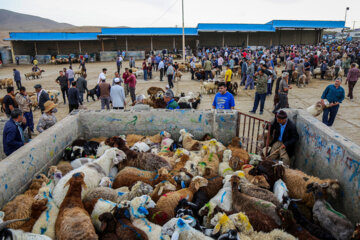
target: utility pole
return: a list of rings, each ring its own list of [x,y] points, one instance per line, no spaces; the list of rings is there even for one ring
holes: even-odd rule
[[[186,52],[185,47],[185,38],[184,23],[184,0],[182,0],[182,48],[183,52],[182,56],[183,54],[182,59],[184,64],[185,62],[185,56]]]
[[[344,35],[346,25],[347,13],[347,12],[349,9],[349,7],[346,7],[345,14],[345,19],[343,31],[343,37]]]

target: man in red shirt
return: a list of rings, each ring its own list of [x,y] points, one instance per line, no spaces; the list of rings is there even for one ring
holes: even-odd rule
[[[132,73],[132,69],[129,70],[129,74],[130,74],[128,78],[127,77],[129,88],[130,94],[133,104],[135,103],[136,97],[135,92],[136,82],[136,78],[134,74]]]
[[[126,97],[129,93],[129,88],[128,79],[130,74],[129,73],[129,69],[127,68],[125,68],[125,72],[123,73],[122,77],[124,81],[124,87],[125,95]]]

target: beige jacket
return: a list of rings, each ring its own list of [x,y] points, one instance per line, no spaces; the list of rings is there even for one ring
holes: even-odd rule
[[[22,94],[18,93],[15,95],[15,99],[18,104],[20,110],[24,112],[30,112],[31,110],[31,101],[28,96],[20,95]]]

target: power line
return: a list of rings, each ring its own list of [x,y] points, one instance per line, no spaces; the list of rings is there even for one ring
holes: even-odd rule
[[[169,10],[173,8],[178,1],[179,0],[175,0],[171,6],[167,9],[166,9],[162,15],[159,16],[161,17],[159,17],[153,21],[150,25],[150,27],[153,26],[154,22],[155,23],[167,14]]]

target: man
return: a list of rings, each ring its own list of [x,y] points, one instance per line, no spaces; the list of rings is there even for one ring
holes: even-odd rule
[[[287,72],[283,72],[282,75],[282,79],[280,80],[278,94],[279,98],[279,102],[278,103],[273,111],[273,113],[276,113],[279,109],[284,108],[288,108],[288,90],[292,88],[289,84],[289,73]]]
[[[105,82],[105,79],[101,79],[101,81],[99,85],[99,94],[101,102],[101,109],[105,109],[105,105],[107,110],[110,110],[110,93],[111,85],[109,83]]]
[[[44,103],[44,110],[39,120],[36,128],[39,133],[41,133],[56,124],[57,120],[55,115],[53,114],[57,112],[56,106],[58,106],[52,101],[49,100]]]
[[[37,94],[37,99],[38,105],[42,113],[43,113],[45,108],[44,105],[48,100],[50,100],[48,93],[44,90],[43,90],[41,85],[40,84],[36,84],[34,87]]]
[[[124,86],[125,96],[128,96],[129,92],[129,84],[128,79],[130,75],[129,70],[128,68],[125,68],[125,72],[124,72],[122,77],[124,81]]]
[[[87,52],[84,56],[85,62],[88,63],[89,56]]]
[[[72,57],[70,53],[68,56],[68,61],[70,66],[72,66]]]
[[[31,138],[31,132],[34,132],[34,126],[32,108],[31,110],[32,103],[30,99],[27,95],[25,87],[20,87],[20,92],[15,95],[15,99],[18,105],[20,110],[23,112],[24,116],[26,119],[26,124],[28,128],[28,136],[30,140]]]
[[[57,77],[56,81],[60,86],[63,98],[64,104],[65,106],[66,102],[66,98],[69,98],[68,97],[68,90],[70,86],[70,84],[68,78],[65,76],[63,71],[59,71],[60,76]],[[66,97],[64,96],[66,95]]]
[[[136,103],[132,108],[132,110],[142,111],[145,110],[147,111],[150,110],[150,106],[146,104],[144,104],[144,102],[145,96],[143,95],[138,95],[136,98]]]
[[[248,61],[248,65],[246,73],[247,80],[246,78],[246,84],[244,88],[244,90],[248,90],[247,89],[250,85],[250,90],[254,89],[254,82],[253,77],[255,72],[255,68],[254,64],[250,58]]]
[[[224,82],[220,82],[218,86],[219,92],[216,94],[212,105],[213,109],[226,109],[224,110],[234,109],[235,103],[233,95],[231,93],[227,92],[226,86]]]
[[[194,80],[194,75],[196,67],[195,62],[196,61],[191,61],[190,64],[191,80]]]
[[[147,74],[150,80],[152,79],[152,70],[153,68],[151,63],[148,63],[147,70]]]
[[[7,94],[3,99],[2,103],[2,107],[4,110],[7,117],[10,118],[11,111],[12,112],[15,108],[15,103],[13,98],[14,96],[14,88],[10,86],[8,87],[7,88]]]
[[[305,83],[306,85],[309,84],[310,79],[311,65],[308,58],[305,58],[304,66],[306,79],[305,78]]]
[[[135,61],[132,56],[131,58],[130,56],[129,64],[130,68],[135,68]]]
[[[120,81],[120,86],[122,81],[122,80],[118,72],[116,72],[115,71],[114,76],[111,86],[114,86],[115,84],[115,79],[117,79],[117,77]]]
[[[4,127],[3,134],[3,147],[4,153],[8,156],[23,146],[24,146],[25,142],[24,133],[23,131],[26,127],[26,120],[23,116],[22,111],[19,109],[15,109],[15,110],[11,112],[11,117],[6,123]]]
[[[297,69],[298,75],[296,80],[297,84],[298,87],[299,85],[299,80],[302,76],[303,75],[305,74],[305,70],[303,60],[301,59],[299,64],[297,65]]]
[[[162,59],[161,58],[160,54],[158,54],[155,58],[155,71],[158,71],[159,67],[159,64]]]
[[[125,95],[123,87],[120,85],[120,81],[121,82],[119,78],[116,78],[114,79],[115,85],[111,87],[110,94],[111,99],[113,107],[113,109],[124,109],[125,105],[126,107]]]
[[[117,73],[120,74],[120,71],[122,64],[123,59],[121,55],[120,54],[117,58],[117,63],[116,61],[117,69]]]
[[[160,61],[158,65],[158,69],[160,72],[160,81],[163,81],[164,69],[164,62],[161,58]]]
[[[74,80],[75,75],[73,69],[72,71],[72,66],[70,65],[68,70],[66,71],[66,75],[69,81],[69,85],[71,85],[71,84]]]
[[[135,92],[136,82],[136,78],[132,71],[132,69],[130,69],[129,72],[128,82],[129,86],[129,90],[133,105],[135,103],[136,97]]]
[[[16,64],[19,65],[19,56],[16,56],[15,61],[16,59]]]
[[[73,83],[72,81],[72,86],[69,90],[68,92],[69,108],[69,113],[71,113],[74,109],[78,109],[79,108],[79,104],[82,105],[82,101],[80,99],[79,95],[79,91],[76,86],[77,83],[74,81]]]
[[[222,71],[222,67],[224,62],[224,60],[221,55],[218,59],[218,67],[220,71]]]
[[[345,96],[345,92],[343,88],[340,86],[342,81],[342,79],[341,78],[337,78],[334,84],[329,85],[324,91],[321,97],[321,101],[324,106],[324,102],[325,98],[330,104],[330,106],[324,109],[323,113],[322,122],[328,126],[330,127],[332,126],[334,122],[339,108],[339,104],[343,101]]]
[[[103,79],[106,80],[106,75],[107,69],[105,68],[103,68],[101,73],[99,75],[97,84],[99,84]]]
[[[233,58],[232,56],[229,62],[230,68],[233,73],[234,70],[235,60]]]
[[[351,62],[351,58],[347,55],[344,61],[343,60],[344,75],[345,76],[347,76],[349,71]]]
[[[357,82],[359,77],[360,77],[360,70],[357,68],[355,63],[353,63],[352,65],[351,63],[351,68],[347,75],[347,77],[345,85],[348,83],[349,83],[348,88],[349,86],[349,91],[347,96],[349,97],[352,102],[353,96],[353,90]]]
[[[17,90],[18,90],[20,89],[22,85],[21,82],[21,78],[20,73],[17,69],[13,69],[13,71],[14,81],[15,81],[17,86]]]
[[[173,95],[169,92],[166,92],[164,96],[164,100],[167,104],[166,109],[174,110],[175,109],[179,109],[179,106],[177,102],[173,99]]]
[[[273,122],[271,126],[270,133],[273,137],[273,141],[268,145],[272,147],[271,148],[269,159],[274,160],[280,159],[285,164],[289,166],[291,165],[290,158],[294,155],[295,151],[296,144],[299,138],[296,128],[295,124],[291,120],[287,118],[286,112],[281,110],[280,112],[276,114],[275,120]]]
[[[232,91],[230,87],[231,87],[232,73],[232,71],[229,65],[227,65],[227,69],[225,73],[225,80],[226,86],[228,90],[228,92],[232,94],[233,96],[234,94],[234,92]]]
[[[86,79],[87,75],[85,72],[83,75],[78,78],[76,82],[76,86],[79,91],[79,96],[81,104],[84,100],[83,101],[83,96],[85,92],[85,91],[89,90],[87,88],[87,81]]]
[[[212,66],[211,61],[207,58],[204,63],[205,79],[206,80],[210,79],[209,78],[209,75],[212,80],[213,78],[211,72]],[[231,81],[231,76],[230,78],[230,83]]]
[[[335,62],[335,78],[333,79],[337,79],[339,74],[340,68],[342,64],[340,57],[341,56],[337,57],[336,61]]]
[[[174,87],[173,83],[172,79],[173,81],[173,77],[174,73],[175,72],[173,67],[169,61],[168,65],[168,69],[167,67],[166,74],[168,79],[168,83],[171,89],[172,88]]]
[[[240,85],[241,86],[245,86],[246,78],[247,75],[246,74],[248,65],[245,58],[244,59],[244,60],[241,67],[242,79]]]
[[[145,58],[142,64],[142,68],[144,77],[144,81],[147,81],[147,69],[146,58]]]
[[[257,79],[256,91],[255,95],[255,99],[253,109],[249,112],[255,114],[260,100],[260,116],[261,114],[262,116],[265,103],[267,88],[267,84],[268,76],[265,74],[263,69],[259,69],[261,70],[257,73],[255,75]]]
[[[295,80],[293,79],[292,78],[292,74],[295,69],[294,59],[289,59],[286,63],[286,65],[285,69],[289,74],[289,82],[290,82],[291,78],[293,82]]]

